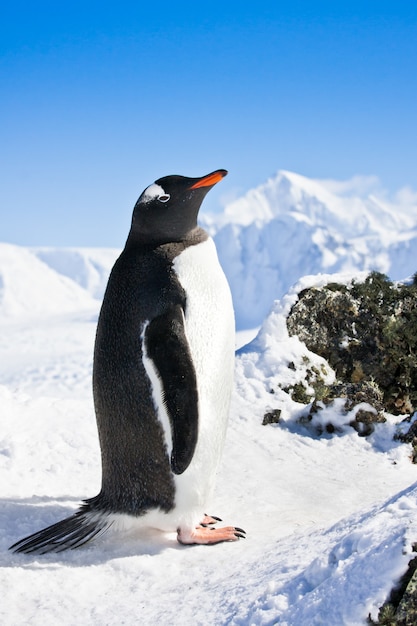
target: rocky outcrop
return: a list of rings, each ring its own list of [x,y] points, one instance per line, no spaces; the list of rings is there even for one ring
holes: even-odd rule
[[[417,410],[417,278],[410,284],[394,284],[386,276],[373,272],[361,283],[342,284],[330,283],[323,287],[307,289],[301,292],[287,319],[287,325],[290,335],[297,335],[306,345],[308,349],[325,358],[336,373],[339,386],[328,389],[320,399],[327,403],[332,397],[346,397],[348,402],[359,392],[363,400],[374,406],[378,413],[384,410],[396,415],[408,415]],[[344,385],[343,394],[339,395],[341,390],[340,385]]]

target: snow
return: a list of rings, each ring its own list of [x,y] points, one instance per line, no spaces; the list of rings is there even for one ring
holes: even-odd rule
[[[120,253],[120,250],[113,249],[65,248],[35,248],[30,251],[38,258],[58,273],[71,279],[93,296],[93,297],[102,300],[110,271],[116,259]]]
[[[94,249],[29,249],[0,243],[0,454],[1,488],[0,582],[2,589],[0,623],[10,626],[169,624],[175,626],[215,625],[359,626],[376,614],[412,558],[411,546],[417,539],[417,467],[410,462],[411,446],[393,440],[400,419],[387,414],[387,423],[377,425],[372,436],[363,439],[350,427],[337,402],[316,414],[311,424],[300,420],[309,408],[296,402],[278,386],[297,382],[307,358],[332,381],[333,371],[286,330],[285,317],[301,289],[334,281],[361,280],[371,260],[398,279],[414,273],[416,226],[415,196],[408,192],[395,202],[369,198],[375,181],[363,181],[338,186],[327,181],[311,181],[287,172],[279,175],[228,210],[222,223],[210,223],[233,292],[240,331],[236,338],[235,383],[226,445],[213,502],[207,511],[247,530],[247,540],[213,546],[180,546],[173,533],[127,531],[108,535],[78,550],[43,556],[16,555],[6,549],[15,541],[71,514],[82,499],[96,495],[100,486],[100,457],[91,390],[92,355],[97,318],[107,276],[119,251]],[[347,216],[345,204],[361,185],[366,196]],[[280,424],[261,425],[265,412],[281,410]],[[338,426],[338,434],[317,434],[329,420]]]
[[[92,297],[72,280],[55,272],[35,256],[28,250],[6,244],[0,244],[0,310],[3,315],[10,318],[73,311],[92,305]],[[40,283],[44,289],[39,290]]]
[[[214,237],[219,253],[219,257],[230,283],[235,305],[237,328],[241,330],[260,325],[267,314],[274,299],[282,297],[301,276],[326,272],[376,270],[387,274],[394,280],[404,279],[416,271],[413,252],[417,244],[417,202],[415,193],[405,189],[390,199],[379,188],[375,180],[358,177],[346,182],[312,180],[293,172],[281,171],[256,188],[249,190],[245,195],[229,203],[221,216],[203,216],[203,225],[207,226]]]
[[[39,557],[13,554],[6,549],[16,540],[70,514],[82,499],[97,494],[100,482],[100,458],[91,393],[92,352],[99,300],[81,299],[76,311],[68,311],[67,290],[57,291],[52,312],[46,296],[51,284],[50,266],[45,266],[45,292],[38,287],[38,301],[45,304],[44,313],[25,315],[23,278],[15,274],[20,293],[5,291],[3,300],[10,304],[1,313],[0,367],[2,420],[0,425],[1,507],[1,623],[17,625],[88,624],[147,624],[200,625],[206,624],[261,625],[363,624],[369,612],[375,617],[395,581],[404,573],[417,532],[416,521],[417,469],[409,460],[410,446],[392,441],[395,423],[388,427],[389,437],[381,424],[372,439],[361,438],[350,428],[337,437],[319,437],[296,422],[304,407],[281,393],[269,393],[277,378],[289,372],[288,360],[301,360],[307,348],[285,333],[284,316],[300,287],[328,280],[326,276],[304,278],[282,301],[276,303],[253,342],[240,350],[236,358],[236,380],[226,447],[210,512],[247,530],[247,540],[214,546],[180,547],[174,535],[155,532],[111,534],[77,551]],[[283,411],[283,424],[261,426],[265,410],[279,406]],[[13,250],[14,269],[27,261],[28,250]],[[20,304],[12,307],[12,294]]]

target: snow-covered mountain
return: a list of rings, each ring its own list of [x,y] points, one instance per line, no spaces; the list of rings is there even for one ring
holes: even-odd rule
[[[109,249],[83,249],[27,248],[0,242],[0,317],[4,320],[14,320],[21,317],[28,319],[39,316],[57,315],[85,309],[97,309],[103,296],[110,270],[120,251]]]
[[[13,319],[21,316],[30,317],[64,313],[94,306],[93,298],[89,292],[78,283],[76,275],[68,276],[45,263],[29,249],[2,243],[0,247],[0,314],[2,318]],[[60,255],[65,256],[65,251],[61,251]]]
[[[415,273],[417,265],[414,259],[417,241],[417,203],[411,193],[393,201],[379,198],[367,188],[360,190],[359,184],[312,180],[296,174],[282,171],[242,197],[227,205],[222,215],[202,215],[202,223],[214,237],[221,262],[230,283],[235,306],[237,329],[242,330],[259,326],[271,308],[273,301],[282,296],[303,275],[344,271],[377,270],[387,274],[394,280],[401,280]],[[119,252],[114,249],[65,249],[41,248],[25,249],[3,243],[0,250],[0,314],[35,313],[44,309],[53,312],[73,310],[82,300],[91,304],[102,298],[109,272]]]
[[[367,190],[358,195],[358,185],[312,180],[294,173],[281,171],[277,175],[228,205],[220,218],[207,220],[207,225],[214,237],[222,264],[230,282],[236,310],[237,328],[242,329],[259,325],[267,314],[274,299],[282,296],[302,275],[326,272],[365,270],[376,270],[387,274],[394,280],[403,279],[417,271],[417,264],[414,259],[417,237],[417,204],[413,198],[393,201],[378,198]]]

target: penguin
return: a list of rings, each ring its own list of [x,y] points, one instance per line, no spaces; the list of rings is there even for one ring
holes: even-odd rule
[[[227,175],[227,170],[220,169],[202,177],[192,178],[177,175],[163,176],[145,189],[134,206],[130,231],[124,248],[110,274],[97,324],[93,368],[93,395],[101,453],[102,481],[100,494],[84,501],[73,515],[17,542],[9,548],[15,552],[43,554],[77,548],[111,529],[154,528],[166,532],[176,532],[180,544],[211,544],[245,538],[245,531],[237,526],[218,527],[219,518],[204,513],[213,489],[224,441],[233,382],[235,329],[231,293],[218,259],[214,242],[207,232],[197,225],[198,212],[207,192]]]

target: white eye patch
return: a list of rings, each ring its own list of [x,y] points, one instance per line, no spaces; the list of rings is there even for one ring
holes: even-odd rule
[[[156,199],[164,203],[170,199],[170,195],[166,193],[160,185],[154,183],[145,189],[146,190],[142,193],[141,200],[146,203]]]

